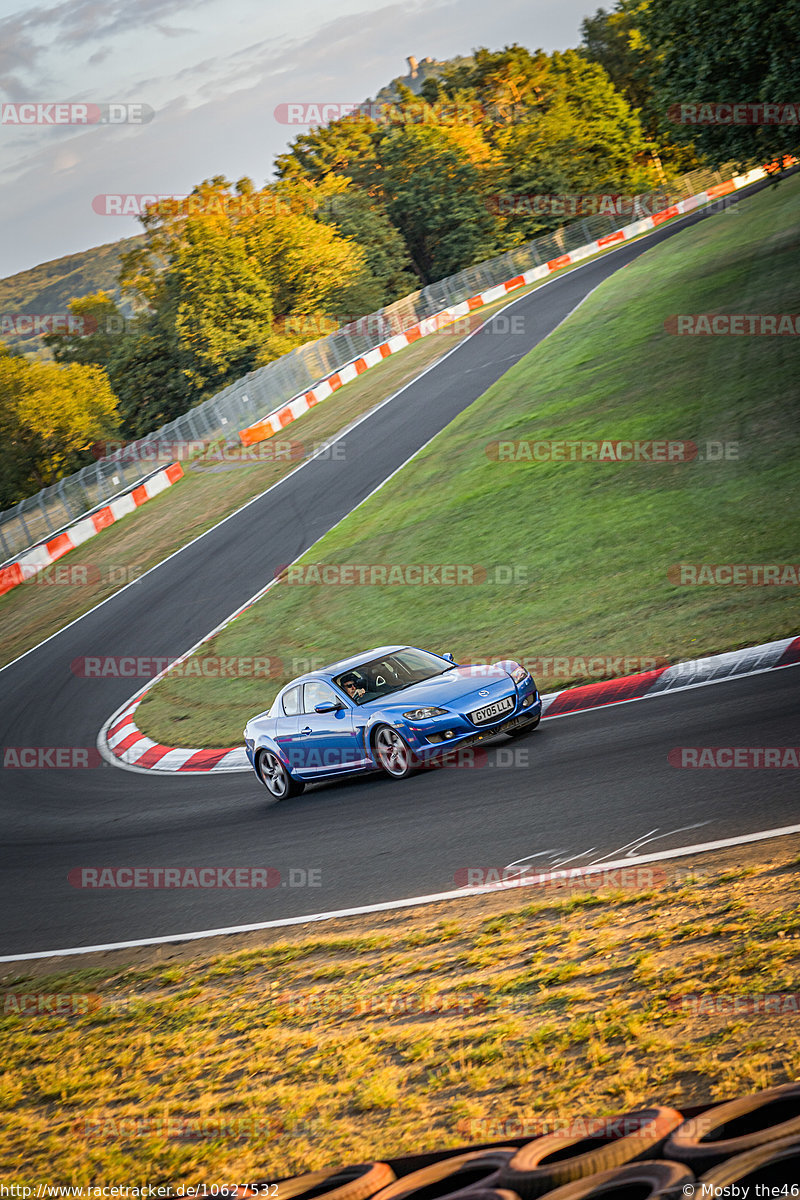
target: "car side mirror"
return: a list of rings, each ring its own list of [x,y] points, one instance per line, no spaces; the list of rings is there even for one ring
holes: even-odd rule
[[[442,654],[442,656],[445,660],[451,663],[456,664],[453,655],[449,652]]]
[[[339,700],[329,700],[316,705],[314,711],[320,714],[329,714],[340,710],[344,708],[344,706]]]

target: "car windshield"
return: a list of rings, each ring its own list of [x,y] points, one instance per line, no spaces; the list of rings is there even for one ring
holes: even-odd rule
[[[401,690],[440,675],[454,668],[444,664],[442,659],[423,651],[414,649],[405,649],[375,659],[351,668],[333,679],[336,684],[355,704],[360,705]]]

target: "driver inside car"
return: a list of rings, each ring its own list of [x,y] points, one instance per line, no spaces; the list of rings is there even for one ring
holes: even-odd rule
[[[343,677],[341,681],[342,688],[349,697],[357,702],[367,694],[365,688],[361,687],[355,675],[350,674]]]

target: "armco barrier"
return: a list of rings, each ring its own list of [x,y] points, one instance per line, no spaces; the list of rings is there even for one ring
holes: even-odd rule
[[[169,487],[184,475],[181,464],[175,463],[153,475],[143,483],[116,498],[109,504],[69,526],[54,538],[32,548],[15,561],[0,569],[0,596],[30,579],[68,553]]]
[[[166,443],[197,443],[221,439],[230,444],[239,442],[239,431],[294,406],[294,413],[307,410],[299,401],[311,390],[324,389],[336,374],[348,376],[347,366],[371,354],[377,342],[389,346],[397,330],[410,330],[425,319],[475,298],[538,267],[577,261],[585,244],[594,242],[600,250],[623,239],[611,214],[596,213],[410,294],[374,313],[325,337],[302,346],[246,376],[159,429],[25,499],[0,514],[0,563],[12,562],[28,548],[55,537],[58,531],[105,504],[116,494],[144,481],[156,465],[153,452]],[[712,200],[764,175],[762,170],[731,180],[732,169],[723,167],[720,171],[699,170],[673,182],[669,194],[672,205],[701,194]]]
[[[624,243],[677,217],[765,177],[768,172],[762,167],[679,201],[660,211],[584,244],[467,299],[419,321],[338,369],[309,390],[298,394],[263,418],[238,432],[243,445],[251,445],[271,437],[331,395],[341,387],[394,353],[513,292],[618,244]]]

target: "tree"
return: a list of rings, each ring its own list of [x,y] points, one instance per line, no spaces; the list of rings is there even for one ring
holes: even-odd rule
[[[352,179],[358,186],[373,186],[377,169],[376,147],[381,128],[367,114],[355,113],[298,136],[287,153],[278,156],[274,162],[279,179],[290,181],[301,179],[319,181],[332,174]]]
[[[461,270],[493,253],[494,223],[482,201],[480,173],[442,127],[412,125],[391,131],[380,144],[381,183],[387,209],[395,225],[402,233],[418,278],[425,284]]]
[[[32,363],[11,353],[2,345],[0,354],[0,505],[7,506],[90,461],[89,450],[96,441],[116,438],[119,430],[116,400],[104,371],[100,367],[77,364]]]
[[[173,294],[167,293],[158,308],[141,313],[129,323],[108,364],[109,377],[118,399],[123,433],[126,438],[139,438],[182,415],[203,398],[202,390],[190,379],[188,356],[181,345],[176,329],[175,314],[177,302]]]
[[[68,364],[99,365],[107,368],[110,361],[126,328],[126,319],[113,299],[106,292],[100,292],[70,301],[71,329],[44,335],[42,340],[52,352],[56,362]]]
[[[720,0],[712,5],[698,5],[692,0],[657,0],[643,14],[641,27],[654,52],[653,82],[657,101],[664,113],[679,105],[729,105],[738,103],[788,105],[794,113],[793,124],[675,124],[676,139],[693,142],[714,166],[732,161],[742,166],[758,164],[795,150],[798,145],[798,95],[800,91],[800,57],[797,53],[797,7],[794,0],[778,0],[767,6],[760,0]]]
[[[506,188],[511,194],[527,196],[574,195],[612,193],[633,194],[651,189],[655,181],[649,158],[649,146],[634,110],[615,88],[604,69],[573,51],[552,54],[547,74],[541,80],[541,94],[525,119],[505,129],[500,136],[506,171]],[[542,211],[523,212],[512,219],[518,240],[526,240],[570,222],[574,218],[542,205]]]
[[[583,19],[581,52],[588,60],[598,63],[607,73],[615,86],[637,112],[647,138],[656,144],[659,159],[669,175],[677,176],[702,166],[692,143],[676,141],[674,124],[670,122],[654,93],[653,80],[656,69],[656,56],[645,34],[644,28],[646,16],[651,0],[617,0],[616,7],[610,11],[600,8],[594,16]]]
[[[343,298],[342,313],[367,314],[387,305],[414,290],[417,284],[403,239],[392,223],[383,203],[373,199],[362,189],[356,187],[347,180],[330,177],[317,191],[319,206],[318,219],[334,226],[341,236],[359,246],[364,252],[365,270],[362,276],[351,284]]]
[[[204,390],[217,390],[231,379],[239,378],[253,369],[266,351],[273,315],[273,298],[270,286],[250,258],[244,240],[236,235],[225,220],[203,216],[186,220],[181,245],[176,247],[169,269],[170,284],[178,299],[175,323],[177,338],[186,355],[185,371],[191,383]]]

